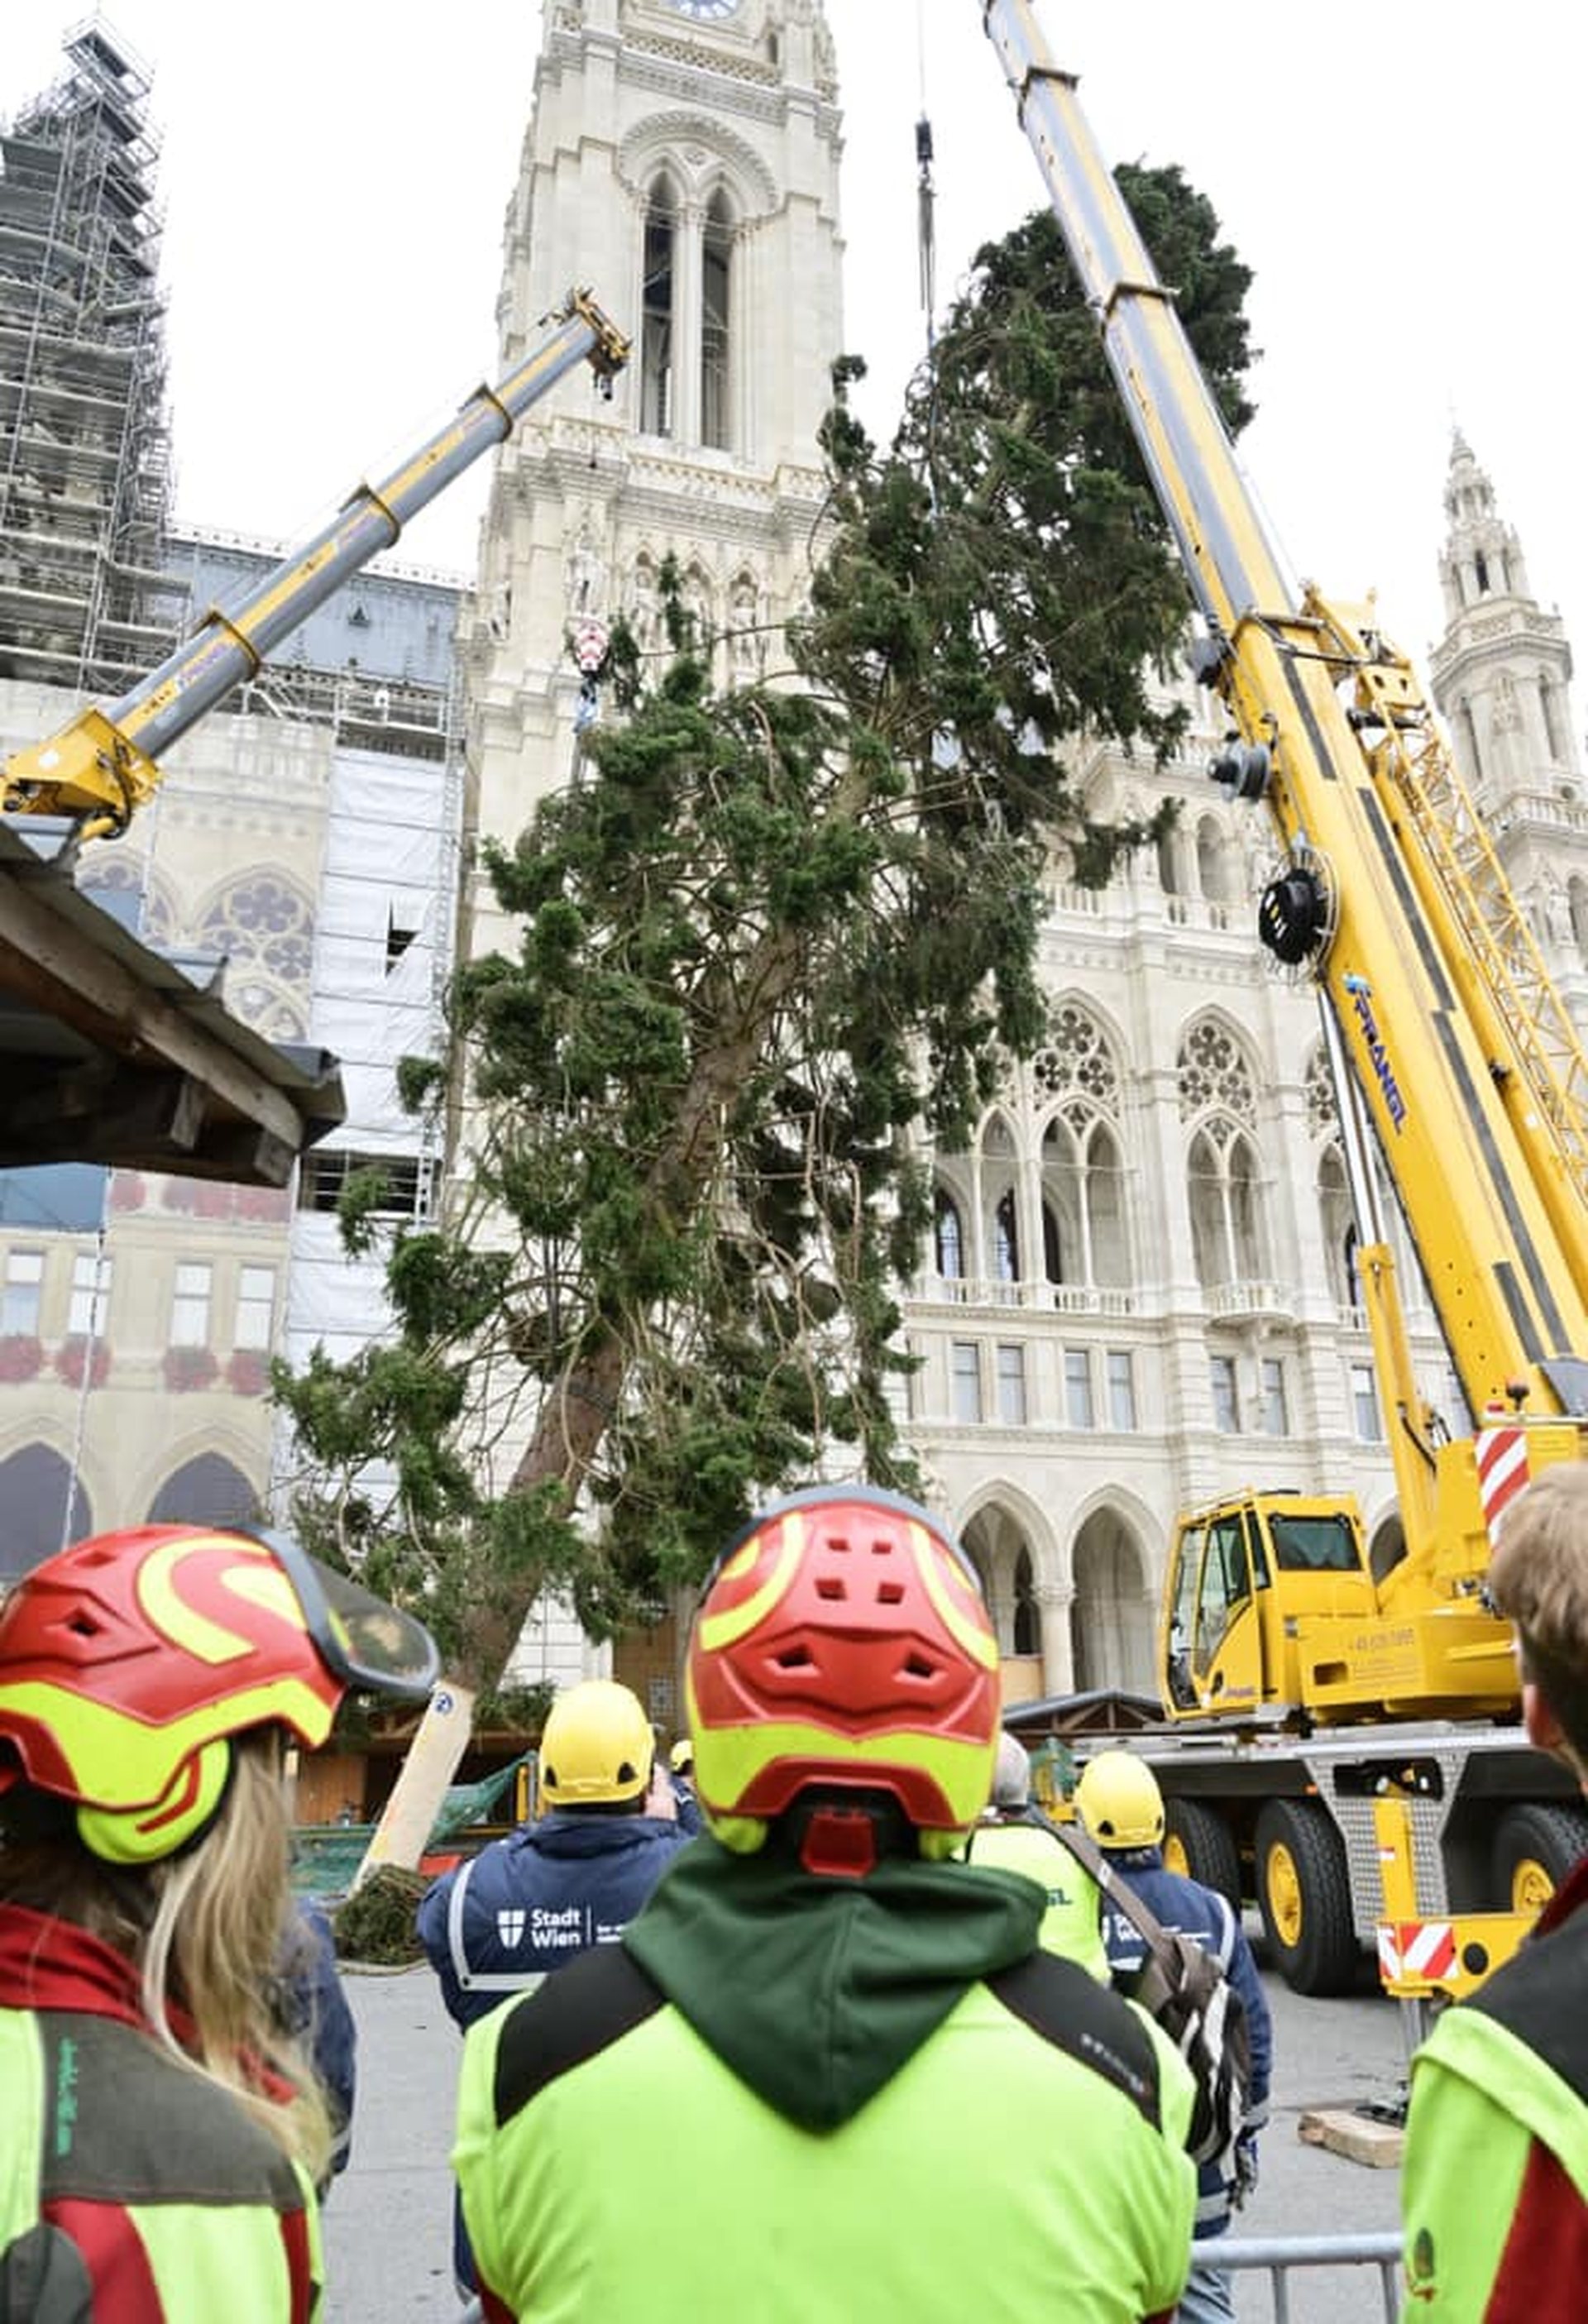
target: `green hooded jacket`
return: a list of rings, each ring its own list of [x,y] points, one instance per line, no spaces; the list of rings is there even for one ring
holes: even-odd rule
[[[618,1947],[604,1948],[476,2025],[466,2037],[454,2161],[490,2318],[615,2324],[729,2313],[737,2324],[800,2324],[854,2316],[872,2324],[946,2324],[973,2308],[982,2324],[1060,2314],[1074,2324],[1139,2324],[1173,2312],[1187,2266],[1195,2175],[1183,2150],[1184,2092],[1164,2094],[1159,2053],[1134,2012],[1079,1969],[1037,1946],[1044,1897],[1024,1878],[972,1866],[884,1859],[861,1880],[813,1877],[777,1849],[740,1858],[706,1837],[681,1853]]]

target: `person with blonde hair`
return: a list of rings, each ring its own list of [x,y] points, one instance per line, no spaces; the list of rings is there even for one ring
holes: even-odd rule
[[[1588,1856],[1573,1868],[1521,1948],[1460,2005],[1446,2008],[1414,2061],[1401,2189],[1410,2313],[1454,2319],[1526,2317],[1530,2324],[1578,2324],[1588,2275]],[[1588,1468],[1575,1462],[1545,1470],[1509,1508],[1491,1562],[1487,1588],[1496,1607],[1514,1623],[1523,1720],[1530,1742],[1563,1763],[1580,1789],[1588,1794]]]
[[[25,1574],[0,1610],[0,2316],[54,2324],[308,2324],[320,2313],[322,2274],[315,2186],[327,2171],[332,2133],[312,2066],[281,2029],[274,1978],[291,1922],[284,1746],[324,1744],[343,1696],[355,1689],[421,1702],[437,1676],[429,1633],[280,1536],[164,1524],[82,1541]]]

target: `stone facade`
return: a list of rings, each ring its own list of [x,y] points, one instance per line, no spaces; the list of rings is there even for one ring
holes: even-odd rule
[[[623,612],[653,652],[660,565],[675,558],[725,678],[778,669],[780,622],[802,597],[824,493],[817,438],[842,328],[838,88],[818,0],[744,0],[724,19],[697,23],[663,0],[550,0],[521,171],[507,210],[500,312],[505,368],[577,281],[635,331],[635,357],[605,402],[579,372],[533,410],[497,458],[477,589],[463,608],[455,686],[444,611],[420,588],[409,610],[356,595],[244,716],[214,718],[171,755],[171,781],[115,861],[162,940],[231,953],[227,996],[277,1038],[297,1025],[348,1057],[357,1109],[337,1150],[412,1164],[415,1206],[433,1199],[440,1157],[419,1151],[391,1110],[390,1065],[431,1017],[460,890],[466,944],[497,936],[455,839],[512,834],[576,766],[583,704],[573,631]],[[1213,706],[1192,690],[1193,735],[1179,761],[1158,773],[1110,750],[1079,753],[1076,770],[1099,816],[1185,802],[1175,833],[1095,894],[1055,883],[1042,948],[1049,1034],[960,1154],[936,1157],[937,1227],[907,1298],[907,1424],[940,1507],[982,1566],[999,1623],[1011,1694],[1154,1684],[1153,1616],[1176,1510],[1239,1484],[1357,1492],[1380,1552],[1398,1526],[1367,1334],[1349,1264],[1353,1236],[1312,997],[1264,964],[1252,905],[1273,853],[1260,811],[1233,807],[1206,779]],[[111,1184],[101,1236],[14,1218],[0,1230],[0,1494],[13,1510],[21,1461],[78,1482],[71,1525],[148,1516],[191,1462],[216,1461],[263,1493],[275,1453],[249,1368],[268,1274],[272,1347],[348,1349],[381,1323],[378,1270],[343,1268],[328,1211],[245,1216],[210,1189]],[[1446,500],[1446,626],[1433,678],[1461,761],[1570,1005],[1588,1018],[1588,829],[1563,625],[1531,596],[1524,559],[1470,450],[1456,439]],[[524,1641],[523,1675],[563,1679],[602,1665],[563,1609],[546,1606]],[[1400,1267],[1422,1388],[1460,1426],[1441,1343],[1408,1249]],[[676,1630],[618,1655],[668,1726],[677,1720]],[[15,745],[60,724],[69,701],[38,687],[0,687],[0,740]],[[406,706],[436,731],[398,766],[378,729]],[[101,1249],[114,1259],[107,1315],[88,1306]],[[208,1269],[208,1308],[198,1337],[196,1280],[177,1268]],[[466,758],[448,724],[458,691],[466,706]],[[396,841],[423,822],[434,845]]]

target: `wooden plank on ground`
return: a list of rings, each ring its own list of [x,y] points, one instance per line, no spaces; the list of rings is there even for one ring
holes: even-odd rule
[[[1320,2146],[1373,2169],[1399,2167],[1402,2160],[1405,2140],[1404,2128],[1346,2108],[1323,2108],[1305,2111],[1299,2118],[1298,2135],[1303,2143]]]

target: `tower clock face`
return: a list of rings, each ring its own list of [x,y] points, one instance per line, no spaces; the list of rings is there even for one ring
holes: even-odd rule
[[[739,0],[669,0],[669,5],[678,13],[697,21],[707,22],[725,20],[737,13]]]

